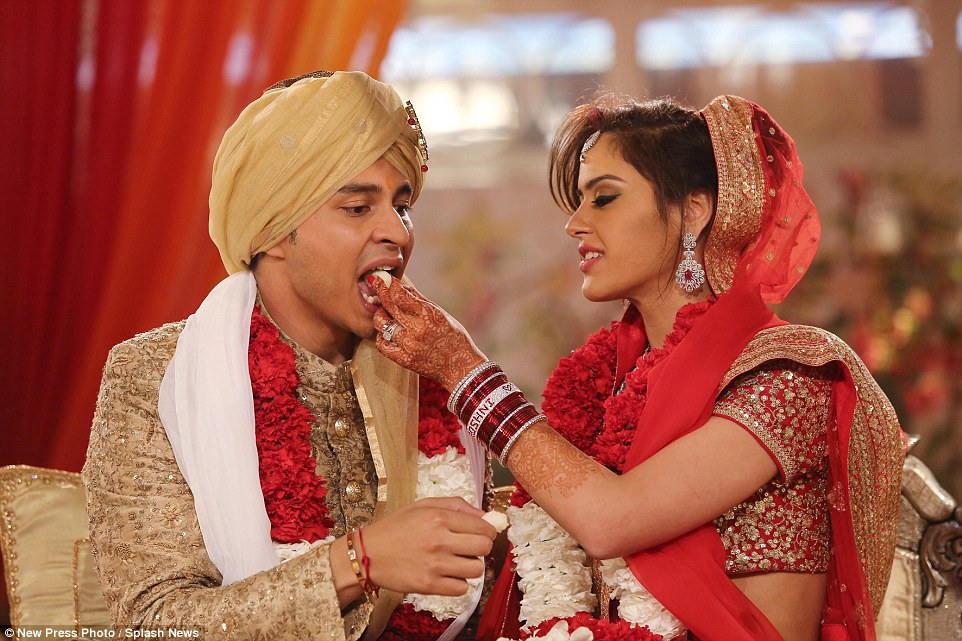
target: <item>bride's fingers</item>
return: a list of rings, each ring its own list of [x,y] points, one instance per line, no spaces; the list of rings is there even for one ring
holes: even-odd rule
[[[379,278],[374,277],[368,282],[381,301],[382,305],[395,315],[405,314],[414,316],[419,314],[422,307],[425,303],[415,297],[410,290],[397,279],[393,279],[390,286],[385,285]]]
[[[395,362],[406,367],[410,367],[410,355],[402,343],[400,334],[404,329],[400,322],[382,309],[378,309],[375,313],[373,319],[374,328],[376,332],[375,340],[376,346],[380,352]]]
[[[376,310],[373,317],[373,324],[376,331],[381,332],[389,326],[391,322],[394,322],[394,319],[383,307]]]
[[[378,298],[383,309],[387,310],[392,315],[397,313],[397,306],[392,291],[383,282],[380,278],[372,275],[367,277],[367,282],[372,291]]]
[[[405,290],[407,290],[412,297],[421,301],[425,303],[432,303],[425,296],[418,291],[410,281],[402,281],[401,285],[402,285]]]
[[[386,357],[403,367],[409,368],[411,364],[409,355],[401,346],[395,337],[388,341],[384,336],[382,332],[378,332],[375,341],[377,349]]]

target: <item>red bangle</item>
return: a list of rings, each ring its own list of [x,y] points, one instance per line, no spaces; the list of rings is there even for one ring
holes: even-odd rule
[[[479,377],[477,384],[469,385],[457,411],[455,414],[461,418],[463,423],[466,423],[475,410],[483,401],[488,394],[499,386],[508,382],[504,374],[500,370],[485,377]]]
[[[450,393],[447,405],[448,410],[453,414],[458,415],[457,407],[463,394],[465,393],[467,387],[477,384],[477,380],[484,371],[490,369],[495,369],[500,370],[496,362],[490,361],[486,361],[476,367],[461,380]]]
[[[522,433],[534,424],[544,418],[532,404],[528,402],[521,391],[509,381],[503,371],[496,363],[489,361],[478,366],[466,375],[455,387],[448,400],[448,409],[455,414],[468,433],[483,445],[504,464],[508,453]]]
[[[490,442],[494,434],[504,422],[521,408],[529,404],[522,393],[518,390],[504,398],[486,415],[477,430],[477,437],[479,441],[487,446]]]
[[[525,431],[534,425],[540,422],[546,421],[545,415],[538,413],[529,420],[513,429],[513,432],[508,436],[507,441],[502,448],[498,451],[491,450],[497,457],[499,461],[503,466],[507,467],[507,460],[510,452],[518,440]]]
[[[492,390],[482,401],[471,415],[462,417],[463,423],[467,432],[472,436],[479,439],[482,443],[486,442],[484,437],[480,435],[490,432],[489,425],[497,425],[502,419],[508,408],[516,404],[525,402],[522,391],[508,381]]]
[[[361,552],[361,563],[364,569],[365,578],[363,588],[370,599],[379,595],[379,586],[371,579],[370,568],[370,559],[366,552],[363,536],[363,527],[358,527],[357,530],[359,544]]]

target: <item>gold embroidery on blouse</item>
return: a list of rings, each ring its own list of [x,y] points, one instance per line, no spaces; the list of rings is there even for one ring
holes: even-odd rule
[[[834,369],[824,371],[799,365],[790,361],[773,361],[736,379],[718,400],[713,414],[730,418],[752,432],[774,456],[782,473],[759,490],[749,499],[716,519],[715,523],[727,551],[726,572],[737,574],[765,571],[825,572],[829,562],[829,519],[825,497],[827,467],[825,435]]]
[[[890,402],[858,356],[838,337],[822,329],[795,325],[785,325],[762,330],[740,354],[720,384],[720,391],[738,376],[769,360],[784,359],[815,367],[834,361],[841,363],[850,376],[858,394],[852,422],[848,457],[849,495],[848,499],[859,557],[864,569],[874,609],[879,609],[888,582],[896,541],[904,448],[903,439],[896,414]]]

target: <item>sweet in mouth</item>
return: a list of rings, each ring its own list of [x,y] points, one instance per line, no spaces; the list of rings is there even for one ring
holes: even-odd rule
[[[359,288],[364,301],[370,305],[379,305],[380,301],[368,284],[368,278],[372,276],[380,279],[386,286],[390,286],[392,281],[394,268],[385,266],[381,266],[364,273],[359,280]]]

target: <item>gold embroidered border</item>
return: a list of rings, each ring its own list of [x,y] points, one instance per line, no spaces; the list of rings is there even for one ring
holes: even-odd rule
[[[85,538],[75,541],[73,547],[72,559],[71,570],[72,568],[71,577],[72,592],[74,611],[73,623],[76,629],[79,633],[81,623],[79,619],[81,606],[80,592],[81,588],[80,565],[80,556],[84,545],[91,542],[90,536]]]
[[[716,406],[713,415],[728,419],[736,423],[756,437],[772,455],[776,461],[785,483],[790,483],[797,475],[799,467],[799,462],[789,454],[781,443],[773,437],[769,430],[758,424],[756,417],[752,415],[741,407],[737,406],[726,405],[721,407]]]
[[[705,268],[711,289],[718,295],[731,288],[737,262],[746,246],[755,238],[761,227],[765,188],[763,170],[752,124],[752,105],[743,98],[728,95],[715,98],[702,111],[710,133],[718,174],[718,197],[715,218],[705,249]]]
[[[19,584],[19,568],[15,549],[17,544],[15,523],[16,514],[10,506],[18,496],[26,491],[35,483],[56,484],[73,489],[81,486],[80,475],[76,473],[21,465],[10,465],[0,468],[0,520],[0,547],[4,560],[4,572],[10,609],[11,624],[17,625],[22,621],[21,598],[18,592]]]

